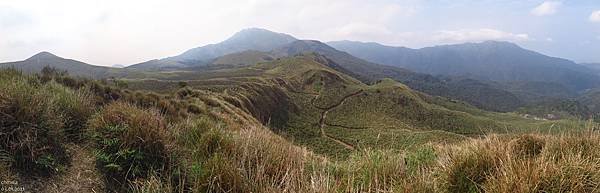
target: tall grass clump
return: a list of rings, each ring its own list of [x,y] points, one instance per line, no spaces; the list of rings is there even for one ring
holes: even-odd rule
[[[310,155],[304,149],[293,146],[283,139],[263,128],[253,128],[234,131],[225,127],[220,123],[209,119],[203,118],[192,122],[181,128],[177,136],[179,144],[186,153],[182,154],[186,161],[188,178],[190,182],[192,192],[307,192],[311,188],[306,184],[309,180],[308,175],[304,174],[305,162]]]
[[[148,109],[142,109],[130,104],[121,102],[115,102],[108,105],[99,113],[92,118],[89,122],[89,128],[96,143],[96,156],[98,166],[108,180],[119,183],[124,187],[126,181],[147,177],[150,172],[154,172],[161,173],[169,165],[169,147],[171,144],[164,119],[157,111]]]
[[[496,174],[496,167],[501,158],[506,157],[507,147],[497,136],[491,136],[484,140],[472,140],[460,146],[452,147],[451,146],[445,161],[442,166],[442,170],[443,176],[442,181],[445,185],[447,192],[454,193],[483,192],[483,184],[488,180],[489,176]]]
[[[339,192],[389,192],[395,185],[400,183],[407,175],[406,167],[403,155],[397,152],[375,150],[363,150],[363,151],[352,154],[349,159],[345,162],[343,164],[342,178],[337,180],[343,183],[349,183],[337,188]]]
[[[522,154],[511,155],[515,157],[501,162],[497,167],[499,170],[498,175],[491,176],[491,178],[485,185],[486,192],[514,192],[518,193],[533,192],[575,192],[577,193],[600,192],[600,146],[599,148],[600,140],[598,134],[593,133],[583,136],[579,135],[545,136],[540,135],[532,136],[522,136],[516,139],[518,141],[526,140],[531,142],[513,144],[513,145],[524,144],[544,144],[543,146],[535,145],[523,145],[530,148],[528,152],[540,152],[535,155],[531,155],[524,157],[520,157]]]
[[[294,170],[286,167],[293,167],[299,165],[288,163],[291,161],[300,161],[303,159],[292,160],[295,156],[290,157],[289,152],[284,151],[285,146],[276,145],[274,141],[264,137],[270,137],[256,131],[245,131],[237,134],[213,131],[205,138],[207,142],[213,141],[213,143],[223,137],[219,137],[215,134],[225,135],[230,140],[225,143],[221,143],[219,150],[212,152],[212,155],[205,163],[206,172],[206,179],[214,179],[204,189],[211,191],[255,192],[291,188],[290,186],[294,186],[292,182],[285,180],[290,180],[294,178],[294,172],[299,171],[298,167]],[[283,179],[283,172],[292,172],[288,179]],[[218,150],[214,148],[207,148],[205,151],[211,154],[208,150]]]
[[[84,135],[84,132],[86,128],[88,119],[95,113],[95,102],[90,92],[84,89],[74,90],[67,88],[54,82],[50,82],[47,86],[49,90],[53,93],[53,99],[58,112],[63,118],[64,127],[63,131],[67,140],[70,141],[81,141]]]
[[[444,192],[477,192],[500,193],[510,192],[519,193],[548,192],[574,192],[578,193],[591,192],[600,192],[600,138],[597,133],[591,133],[584,135],[579,134],[567,135],[552,135],[530,134],[511,136],[502,136],[492,135],[482,139],[473,139],[462,144],[446,147],[447,154],[441,161],[442,178],[437,179],[439,184],[444,184]]]
[[[12,166],[17,169],[27,171],[39,171],[43,173],[47,173],[60,170],[67,160],[67,156],[60,142],[63,138],[63,134],[61,130],[63,126],[63,120],[58,111],[55,104],[52,93],[42,84],[36,79],[22,75],[18,72],[13,70],[2,70],[0,73],[0,148],[10,158]]]

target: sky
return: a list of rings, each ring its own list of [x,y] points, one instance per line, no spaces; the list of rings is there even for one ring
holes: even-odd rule
[[[177,55],[188,49],[222,41],[241,29],[256,27],[289,34],[301,39],[314,39],[322,41],[349,40],[381,43],[387,45],[417,48],[439,45],[490,40],[510,41],[547,55],[569,59],[578,62],[600,62],[600,0],[408,0],[219,0],[213,1],[201,0],[0,0],[0,62],[23,60],[41,51],[48,51],[62,57],[74,59],[97,65],[129,65],[154,59]]]

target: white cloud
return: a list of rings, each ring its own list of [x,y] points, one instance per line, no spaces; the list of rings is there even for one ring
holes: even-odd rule
[[[558,1],[545,1],[543,3],[531,10],[531,14],[538,16],[542,16],[555,14],[560,6],[562,5],[562,3]]]
[[[592,12],[589,18],[590,21],[593,22],[600,22],[600,10],[598,10],[593,12]]]
[[[323,32],[328,36],[335,37],[343,37],[346,39],[351,39],[360,40],[371,39],[380,37],[388,37],[394,34],[392,31],[383,25],[372,24],[364,23],[350,23],[340,27],[329,29]]]
[[[492,29],[482,28],[484,29],[473,29],[451,30],[445,30],[437,32],[433,36],[433,41],[447,43],[468,42],[472,42],[489,40],[512,41],[526,41],[531,40],[528,34],[518,34]]]
[[[252,0],[248,1],[240,0],[127,0],[56,0],[50,1],[28,0],[0,0],[0,62],[21,60],[41,51],[49,51],[61,56],[101,65],[130,64],[179,54],[188,49],[224,40],[241,29],[251,27],[258,27],[293,35],[299,38],[324,40],[361,38],[367,40],[377,36],[373,41],[385,40],[399,20],[411,17],[419,12],[420,0],[391,1],[387,0],[374,0],[367,3],[361,0]]]

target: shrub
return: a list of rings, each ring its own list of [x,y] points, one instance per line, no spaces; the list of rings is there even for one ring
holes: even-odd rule
[[[168,166],[168,148],[170,144],[170,139],[167,133],[166,126],[163,117],[159,115],[157,111],[139,108],[127,103],[115,102],[105,107],[103,111],[95,116],[90,120],[89,125],[97,145],[96,157],[98,166],[104,173],[107,178],[122,182],[126,180],[146,177],[149,172],[155,171],[159,172]]]

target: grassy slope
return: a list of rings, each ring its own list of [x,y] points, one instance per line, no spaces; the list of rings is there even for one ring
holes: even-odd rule
[[[318,153],[334,156],[346,157],[351,151],[340,143],[323,136],[319,123],[324,110],[329,108],[323,129],[328,136],[355,147],[368,148],[382,148],[405,149],[432,142],[437,143],[452,143],[463,140],[465,135],[479,135],[492,132],[497,133],[512,132],[549,131],[558,132],[566,129],[583,128],[584,123],[569,120],[551,121],[538,121],[522,118],[514,113],[494,113],[480,110],[463,103],[438,97],[432,97],[415,91],[400,83],[387,79],[373,85],[366,85],[355,79],[326,66],[328,60],[318,55],[307,54],[302,56],[283,58],[246,67],[231,68],[200,72],[170,72],[168,80],[136,80],[129,83],[134,87],[151,90],[175,87],[178,81],[184,80],[192,87],[220,92],[233,98],[234,103],[289,139],[298,144],[307,146]],[[361,93],[346,99],[343,103],[336,106],[344,97],[357,92]]]
[[[480,192],[600,192],[600,165],[596,162],[600,157],[599,138],[597,132],[583,135],[493,135],[480,139],[469,138],[453,144],[430,144],[406,150],[377,150],[381,148],[405,148],[399,145],[411,140],[418,143],[434,139],[449,140],[445,135],[453,135],[442,131],[389,130],[376,136],[344,130],[337,132],[332,127],[326,131],[361,139],[372,138],[371,143],[355,144],[357,151],[350,153],[336,143],[318,136],[309,139],[314,150],[349,154],[348,160],[332,161],[299,147],[276,135],[235,105],[244,106],[226,99],[234,90],[229,88],[220,93],[183,88],[160,99],[168,103],[187,101],[202,107],[200,113],[179,121],[167,117],[180,116],[171,112],[159,113],[154,110],[124,103],[157,95],[152,93],[140,93],[140,99],[125,99],[105,106],[83,105],[84,100],[54,103],[41,103],[42,106],[64,111],[65,115],[83,115],[75,108],[63,108],[71,105],[98,110],[89,120],[75,124],[91,134],[91,139],[84,138],[83,144],[75,143],[77,152],[65,151],[71,164],[61,165],[57,173],[31,180],[18,177],[33,174],[14,168],[9,159],[0,159],[0,178],[17,181],[31,192],[95,192],[104,190],[111,192]],[[58,97],[63,90],[70,94],[74,88],[65,88],[54,82],[42,83],[33,78],[17,78],[0,85],[9,86],[27,85],[21,89],[0,89],[0,114],[19,109],[23,110],[34,108],[30,103],[17,103],[21,97],[11,97],[32,92],[43,95],[23,95],[31,97],[42,96]],[[285,65],[316,64],[310,60],[304,61],[298,59],[271,65],[268,69],[278,69],[265,74],[285,79],[270,81],[264,79],[231,87],[247,96],[260,87],[262,98],[271,99],[273,93],[267,89],[275,85],[285,88],[299,84],[303,73],[299,71],[287,71]],[[416,97],[424,98],[428,105],[476,113],[479,111],[457,103],[421,96],[417,93],[408,93]],[[290,94],[296,105],[311,105],[315,94],[299,92],[314,89],[310,86]],[[140,172],[136,176],[120,177],[107,170],[116,166],[133,168]],[[313,111],[300,109],[294,114],[313,120],[321,114],[318,109]],[[127,95],[130,91],[104,90],[100,92],[91,83],[91,96],[109,92]],[[374,88],[399,87],[395,89],[407,90],[404,86],[385,80]],[[117,162],[106,165],[102,155],[115,153]],[[25,113],[11,114],[20,118],[37,117],[36,110]],[[361,84],[338,91],[352,93],[357,88],[370,87]],[[514,119],[512,115],[478,112],[495,115],[508,121]],[[154,163],[154,156],[169,157],[169,162]],[[101,182],[114,177],[119,181],[104,187]],[[351,103],[338,102],[341,98],[331,95],[330,99],[343,106]],[[29,143],[40,143],[51,138],[39,135],[39,139]],[[116,183],[125,185],[124,189],[111,189]],[[16,151],[2,156],[14,157],[14,153],[35,153]],[[1,116],[3,123],[12,123],[12,119]],[[0,144],[3,151],[14,146]],[[167,147],[166,151],[153,151],[158,147]],[[74,99],[84,99],[83,95],[73,95]],[[291,117],[300,124],[311,124]],[[294,66],[298,69],[312,69],[305,66]],[[0,79],[13,76],[1,73]],[[330,90],[326,84],[319,87],[323,90]],[[3,138],[4,142],[21,138]],[[41,126],[50,123],[39,119]],[[319,76],[333,74],[320,72]],[[51,119],[63,117],[54,114]],[[101,148],[104,144],[114,148]],[[288,72],[285,77],[279,72]],[[96,159],[90,159],[93,152]],[[10,108],[3,108],[14,103]],[[83,174],[85,183],[80,178]]]

